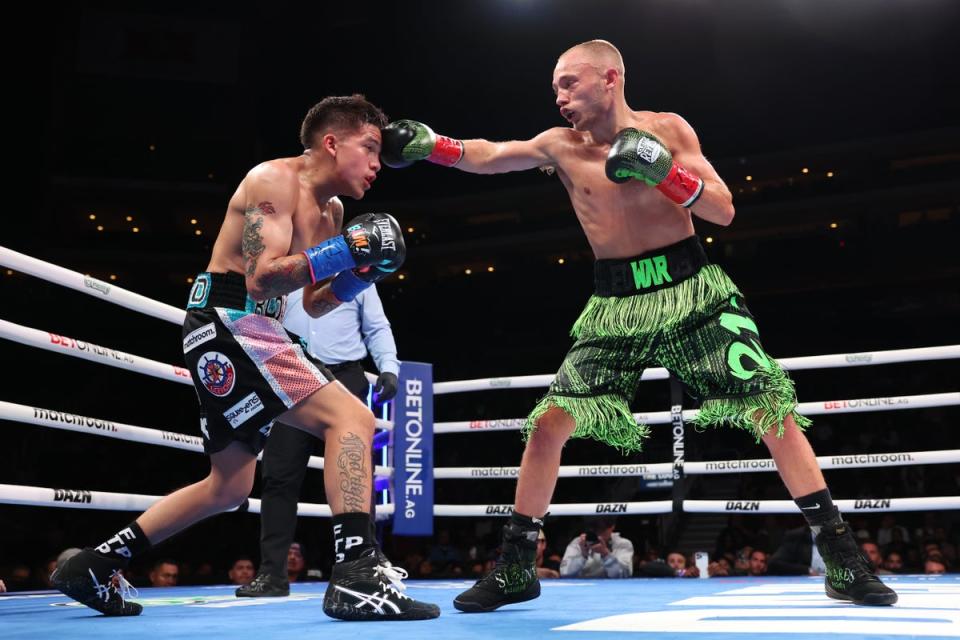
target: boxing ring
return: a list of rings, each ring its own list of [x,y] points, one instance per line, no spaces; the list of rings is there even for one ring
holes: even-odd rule
[[[831,633],[884,637],[960,637],[960,575],[937,576],[885,576],[901,596],[895,607],[858,607],[830,600],[823,593],[822,578],[787,578],[635,579],[624,581],[546,580],[542,598],[483,616],[457,613],[451,599],[472,581],[409,581],[410,595],[440,604],[443,612],[439,620],[401,623],[365,623],[359,633],[418,637],[437,632],[465,638],[557,636],[561,632],[608,638],[632,632],[674,638],[750,633],[752,637],[815,637]],[[325,583],[294,585],[291,597],[279,599],[236,599],[232,587],[180,587],[173,589],[142,589],[138,599],[147,610],[137,619],[106,619],[54,592],[0,595],[0,638],[83,637],[118,630],[183,637],[226,638],[253,629],[268,638],[300,637],[315,624],[343,624],[323,616],[320,606]],[[545,375],[439,382],[414,380],[401,369],[399,405],[414,391],[425,406],[412,433],[401,407],[394,421],[377,420],[377,441],[390,440],[396,464],[374,468],[378,484],[392,483],[395,504],[378,505],[378,518],[394,516],[395,532],[414,516],[421,523],[436,516],[482,518],[510,514],[509,504],[432,504],[432,482],[451,479],[491,480],[516,477],[519,467],[433,467],[433,438],[442,447],[443,434],[520,430],[523,418],[432,423],[432,396],[486,390],[547,387],[553,376]],[[671,477],[675,488],[672,500],[551,504],[552,516],[704,514],[729,513],[766,514],[799,513],[792,500],[690,500],[683,494],[684,476],[770,472],[777,470],[771,459],[684,461],[685,425],[697,412],[682,408],[682,396],[672,391],[671,410],[635,415],[649,425],[672,425],[674,456],[663,463],[561,466],[560,477]],[[203,453],[201,437],[0,400],[0,420]],[[183,368],[0,319],[0,338],[192,387],[190,373]],[[0,265],[178,325],[182,324],[184,311],[76,272],[0,247]],[[59,507],[141,512],[162,496],[106,492],[90,488],[64,488],[0,484],[0,503],[38,507]],[[786,370],[856,367],[960,358],[960,345],[780,359]],[[801,402],[797,410],[807,416],[960,406],[960,390],[945,393]],[[960,462],[960,449],[818,456],[822,469],[864,469]],[[843,513],[960,510],[960,496],[874,497],[835,501]],[[303,517],[330,517],[327,505],[301,503],[297,512]],[[643,381],[670,379],[665,369],[646,370]],[[417,456],[403,455],[400,442],[417,441]],[[240,509],[259,514],[260,501],[251,497]],[[323,458],[313,456],[308,467],[322,470]],[[421,490],[407,491],[415,477]]]

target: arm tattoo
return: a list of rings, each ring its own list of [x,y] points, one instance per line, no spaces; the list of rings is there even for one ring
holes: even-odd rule
[[[365,462],[369,455],[363,442],[360,437],[353,433],[349,433],[339,438],[341,451],[337,459],[337,463],[339,471],[339,483],[342,494],[344,512],[362,512],[368,507],[370,495],[365,484],[370,479],[365,467]]]
[[[266,293],[267,297],[271,297],[289,293],[295,289],[303,287],[311,282],[311,278],[306,257],[302,253],[274,260],[269,267],[261,276],[259,283]]]
[[[265,248],[261,234],[264,210],[260,207],[248,207],[244,212],[244,225],[242,241],[242,255],[246,265],[246,277],[252,277],[256,271],[257,261]],[[269,210],[273,214],[273,206],[268,202],[260,204],[269,206]]]
[[[308,265],[304,256],[298,254],[274,260],[260,277],[260,286],[264,292],[264,297],[272,297],[288,293],[309,283],[310,279]],[[261,232],[264,216],[277,214],[274,205],[269,201],[264,201],[253,207],[248,207],[244,212],[245,219],[242,242],[242,253],[246,266],[245,276],[251,277],[256,274],[258,260],[265,249]]]

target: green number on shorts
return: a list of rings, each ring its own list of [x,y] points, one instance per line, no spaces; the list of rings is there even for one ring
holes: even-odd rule
[[[771,363],[756,340],[751,338],[750,345],[739,341],[733,342],[728,349],[727,360],[731,373],[742,380],[749,380],[756,375],[756,369],[770,367]],[[753,320],[747,317],[732,313],[726,312],[721,314],[720,321],[721,326],[740,338],[742,329],[759,336],[757,327]],[[744,355],[756,365],[755,370],[747,370],[743,365],[741,359]],[[731,298],[731,306],[738,307],[736,300]]]
[[[721,315],[720,322],[721,326],[735,335],[739,337],[741,334],[741,330],[745,330],[759,336],[758,328],[753,320],[747,317],[726,312]]]
[[[727,358],[728,365],[732,374],[742,380],[749,380],[756,375],[756,369],[752,370],[747,370],[741,362],[741,358],[745,356],[756,364],[757,369],[762,368],[767,369],[770,365],[769,360],[755,340],[750,340],[753,344],[752,347],[742,342],[733,342],[728,349]]]

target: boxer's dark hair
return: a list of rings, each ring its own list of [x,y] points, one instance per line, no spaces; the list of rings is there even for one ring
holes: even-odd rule
[[[315,134],[331,131],[339,132],[359,130],[364,124],[371,124],[379,128],[385,127],[388,123],[388,119],[380,109],[371,103],[361,94],[354,94],[350,96],[329,96],[313,106],[307,113],[302,124],[300,138],[304,148],[310,148],[313,144]]]

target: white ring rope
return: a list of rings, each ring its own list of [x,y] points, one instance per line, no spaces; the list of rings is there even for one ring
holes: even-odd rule
[[[192,386],[190,372],[185,368],[130,354],[73,338],[31,328],[0,319],[0,337],[29,346],[65,354],[95,362]]]
[[[797,412],[806,415],[815,415],[849,413],[940,407],[960,405],[960,392],[949,392],[945,393],[914,395],[798,403]],[[519,430],[525,423],[527,418],[511,418],[509,419],[439,422],[434,425],[434,434]],[[671,413],[667,411],[659,412],[633,414],[638,421],[648,424],[667,424],[671,422]],[[698,410],[685,410],[682,417],[686,421],[690,421],[698,414]]]
[[[960,509],[960,495],[939,497],[895,498],[873,499],[862,498],[834,500],[835,505],[844,513],[855,512],[924,511],[949,510]],[[683,511],[690,513],[750,513],[773,514],[794,514],[800,511],[793,500],[683,500]]]
[[[189,371],[185,368],[130,354],[72,338],[23,326],[0,319],[0,337],[26,345],[65,354],[95,362],[192,386],[193,385]],[[391,430],[393,423],[377,418],[375,424],[378,429]],[[376,380],[376,376],[365,372],[368,379]]]
[[[203,451],[201,438],[191,435],[136,426],[58,411],[0,401],[0,418],[24,423],[104,436],[119,439],[198,452]],[[840,469],[951,463],[960,462],[960,449],[938,451],[820,456],[816,459],[822,469]],[[621,477],[654,475],[672,472],[673,463],[660,463],[646,464],[624,463],[604,465],[560,466],[559,477]],[[772,459],[749,459],[696,462],[684,462],[684,470],[687,475],[774,471],[776,467]],[[435,479],[492,479],[517,477],[520,467],[438,467],[433,470]],[[393,468],[377,466],[374,473],[378,477],[391,477]],[[323,457],[311,456],[308,467],[323,470]]]
[[[777,360],[785,369],[794,371],[807,369],[838,368],[960,358],[960,345],[941,346],[842,354],[834,354],[785,358]],[[540,388],[549,386],[556,374],[535,375],[478,379],[434,383],[434,395],[508,388]],[[641,380],[667,379],[669,375],[665,368],[649,368],[642,373]]]
[[[197,436],[136,426],[69,413],[0,401],[0,418],[22,423],[102,436],[129,441],[179,449],[203,453],[202,439]],[[389,467],[375,466],[374,473],[376,477],[391,478],[393,469]],[[309,456],[308,468],[324,469],[324,458],[316,456]]]
[[[875,499],[852,499],[834,500],[835,504],[844,512],[923,511],[960,509],[960,496],[936,497]],[[672,512],[673,501],[648,501],[644,502],[552,504],[547,508],[550,516],[578,516],[604,514],[626,515],[665,514]],[[683,511],[690,513],[761,513],[800,514],[798,506],[791,500],[683,500]],[[510,515],[513,507],[508,504],[490,504],[486,505],[435,505],[435,516],[470,517],[493,515]]]
[[[125,511],[144,511],[163,497],[72,489],[61,489],[0,484],[0,503],[34,506],[44,506]],[[960,508],[960,496],[941,497],[835,500],[836,505],[845,513],[856,512],[921,511],[952,510]],[[601,514],[634,515],[666,514],[672,512],[673,502],[668,500],[643,502],[554,504],[549,507],[549,514],[555,516],[579,516]],[[800,510],[792,500],[683,500],[683,510],[688,513],[731,513],[794,514]],[[434,515],[440,517],[473,517],[495,515],[509,515],[512,511],[512,504],[482,504],[478,505],[434,505]],[[329,505],[298,503],[298,516],[331,517]],[[260,499],[248,499],[247,512],[260,513]],[[377,505],[377,517],[392,513],[394,505]]]
[[[434,394],[438,395],[495,389],[518,388],[539,388],[548,387],[555,377],[555,373],[534,375],[493,378],[475,379],[434,383]],[[666,379],[670,376],[665,368],[651,368],[643,371],[641,377],[642,381]]]
[[[582,466],[568,465],[559,466],[559,478],[620,477],[645,476],[672,473],[674,467],[672,463],[657,463],[649,464],[627,463],[603,465],[586,465]],[[434,467],[434,479],[514,479],[518,477],[520,467]]]
[[[586,503],[552,504],[547,508],[550,516],[573,516],[594,515],[600,513],[613,513],[621,515],[664,514],[672,513],[673,502],[669,500],[656,501],[615,503]],[[493,515],[510,515],[513,509],[512,505],[502,504],[451,505],[434,505],[434,516],[471,517]]]
[[[818,456],[817,460],[821,469],[846,469],[955,463],[960,462],[960,449],[933,451],[835,455],[831,456]],[[558,478],[622,477],[643,477],[673,473],[674,463],[622,463],[603,465],[560,466]],[[682,465],[685,475],[729,474],[733,473],[778,471],[773,459],[747,459],[698,462],[685,461]],[[518,477],[520,467],[435,467],[434,479],[513,479]]]
[[[144,511],[165,496],[158,496],[104,492],[76,489],[53,488],[0,484],[0,503],[31,506],[40,506],[119,511]],[[311,517],[331,517],[331,509],[327,504],[305,503],[298,503],[297,515]],[[252,513],[260,513],[262,502],[258,499],[251,498],[246,501],[245,511]],[[377,504],[377,519],[393,514],[394,504]],[[236,511],[240,508],[232,508],[229,512]]]
[[[185,316],[184,310],[151,299],[97,279],[85,276],[79,273],[11,250],[0,245],[0,264],[12,269],[61,285],[144,314],[182,326]]]
[[[960,449],[927,451],[829,455],[816,458],[821,469],[845,469],[890,467],[932,464],[944,464],[960,462]],[[772,459],[749,459],[739,460],[685,462],[683,466],[685,475],[695,475],[724,474],[750,472],[777,471],[776,466]]]

